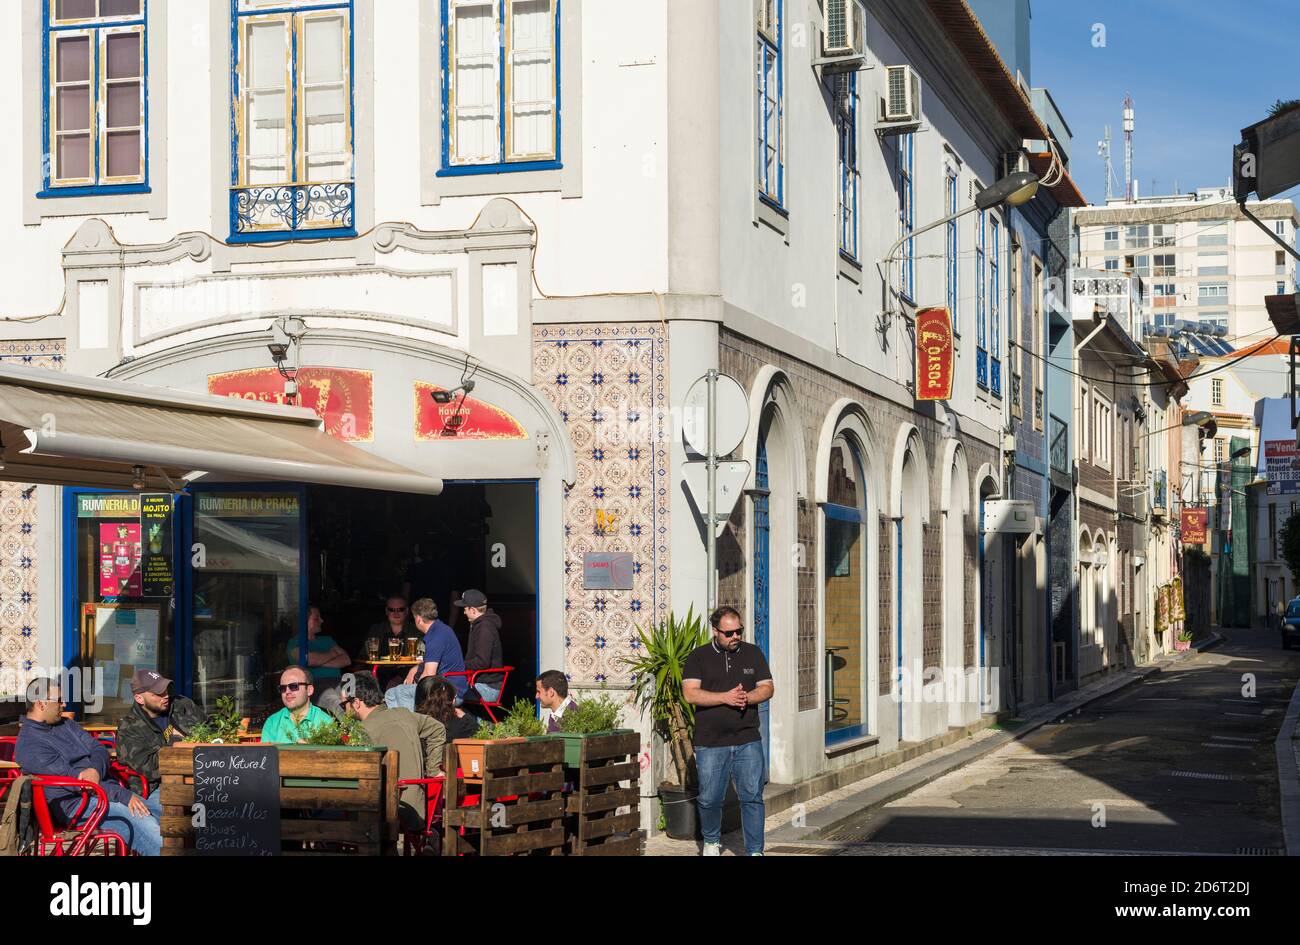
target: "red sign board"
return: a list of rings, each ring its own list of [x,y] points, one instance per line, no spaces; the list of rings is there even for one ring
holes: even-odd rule
[[[1184,544],[1204,544],[1207,540],[1207,509],[1183,509],[1181,513],[1181,539]]]
[[[945,307],[923,309],[917,313],[915,325],[916,337],[916,396],[918,400],[946,400],[952,397],[953,363],[953,334],[950,316]]]
[[[326,432],[340,440],[367,442],[373,441],[373,377],[370,371],[325,367],[302,367],[297,372],[298,396],[296,404],[314,410],[324,422]],[[288,402],[284,391],[285,379],[276,368],[258,368],[212,375],[208,377],[208,393],[240,399],[283,404]]]
[[[420,440],[447,439],[498,440],[527,439],[527,434],[522,425],[506,411],[480,400],[457,393],[445,404],[436,403],[432,394],[446,389],[423,381],[414,384],[415,408],[415,439]]]

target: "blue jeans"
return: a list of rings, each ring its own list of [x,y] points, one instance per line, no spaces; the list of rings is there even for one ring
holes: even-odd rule
[[[742,824],[747,854],[763,853],[765,809],[763,797],[763,780],[765,759],[761,740],[738,746],[718,747],[694,747],[699,783],[698,808],[701,829],[705,843],[721,843],[722,808],[728,783],[734,778],[741,806]]]
[[[414,711],[415,707],[415,693],[417,688],[415,684],[399,684],[388,689],[384,696],[384,701],[389,708],[403,708]]]
[[[150,816],[136,817],[125,803],[110,802],[107,811],[99,826],[100,830],[116,833],[124,839],[131,850],[142,856],[157,856],[161,854],[162,840],[160,829],[161,805],[158,793],[152,793],[144,801],[150,812]]]
[[[501,689],[492,687],[484,683],[475,683],[474,687],[481,697],[481,701],[495,703],[499,698]]]

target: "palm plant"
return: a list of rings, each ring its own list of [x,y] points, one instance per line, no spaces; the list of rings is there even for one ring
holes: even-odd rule
[[[624,657],[623,661],[631,670],[638,708],[649,711],[660,733],[668,744],[679,783],[684,787],[688,784],[693,756],[692,736],[695,722],[694,707],[685,701],[682,685],[682,668],[690,653],[707,642],[708,634],[703,621],[691,607],[683,619],[670,615],[649,632],[637,627],[641,653],[635,657]]]

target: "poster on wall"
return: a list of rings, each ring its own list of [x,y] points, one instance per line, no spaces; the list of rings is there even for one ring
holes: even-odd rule
[[[1300,493],[1300,452],[1294,439],[1266,440],[1264,450],[1265,476],[1268,480],[1267,495],[1288,495]]]
[[[95,665],[102,670],[104,694],[130,704],[133,698],[130,687],[131,677],[138,668],[157,668],[160,621],[160,610],[155,606],[128,606],[87,604],[84,608],[84,620],[93,626],[93,657]]]
[[[99,594],[100,598],[140,597],[142,589],[142,576],[140,570],[142,552],[141,541],[141,527],[139,523],[115,522],[100,523],[99,560]]]
[[[433,394],[445,395],[445,389],[436,385],[417,381],[414,385],[415,411],[415,440],[434,440],[450,438],[466,440],[500,440],[527,439],[528,435],[518,420],[506,411],[486,402],[461,393],[449,397],[445,403],[436,401]]]
[[[173,504],[173,495],[165,494],[148,494],[140,496],[140,526],[142,535],[141,596],[148,598],[170,598],[174,591],[174,573],[172,563],[172,537],[171,528]]]

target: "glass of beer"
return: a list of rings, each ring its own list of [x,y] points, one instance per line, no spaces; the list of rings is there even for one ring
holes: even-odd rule
[[[379,640],[372,637],[366,639],[366,650],[368,659],[373,662],[378,660],[379,654]]]
[[[394,661],[399,659],[401,650],[402,643],[401,639],[391,638],[388,641],[388,659]]]
[[[404,639],[403,656],[407,659],[415,659],[417,652],[417,646],[420,641],[417,637],[411,636]]]

